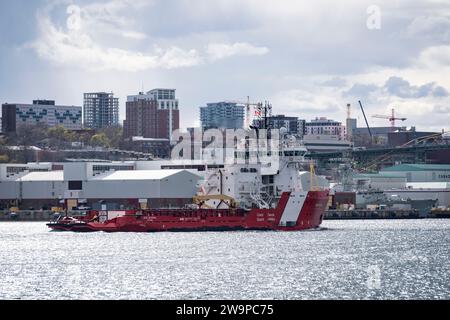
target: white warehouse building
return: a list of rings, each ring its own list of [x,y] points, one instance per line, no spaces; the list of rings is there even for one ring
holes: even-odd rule
[[[60,206],[65,202],[69,208],[77,207],[81,205],[90,207],[105,203],[124,208],[149,207],[178,207],[192,202],[192,198],[197,192],[197,183],[202,177],[188,170],[138,170],[135,162],[102,163],[86,162],[72,163],[54,164],[50,163],[21,165],[9,164],[0,165],[0,201],[3,207],[18,205],[25,208],[32,207],[36,209]]]

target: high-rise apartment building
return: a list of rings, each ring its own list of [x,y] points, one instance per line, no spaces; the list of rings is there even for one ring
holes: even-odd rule
[[[155,89],[145,93],[141,92],[137,95],[132,95],[127,97],[126,110],[126,118],[124,122],[124,136],[127,138],[133,137],[156,138],[170,139],[174,130],[179,129],[179,102],[176,98],[175,93],[176,89]]]
[[[115,98],[113,93],[99,92],[93,93],[84,93],[84,126],[87,128],[100,129],[106,127],[119,125],[119,103],[118,98]]]
[[[245,111],[245,106],[236,103],[230,102],[219,102],[215,103],[208,103],[206,107],[200,107],[200,115],[201,125],[204,130],[213,128],[230,129],[239,129],[243,128],[244,123]]]

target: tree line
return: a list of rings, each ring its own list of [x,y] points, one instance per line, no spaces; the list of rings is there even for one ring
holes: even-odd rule
[[[123,127],[116,126],[93,130],[83,130],[79,131],[67,129],[61,126],[50,127],[44,124],[36,124],[34,125],[22,125],[18,127],[15,133],[9,133],[0,138],[0,162],[8,162],[8,157],[5,151],[7,147],[14,146],[28,147],[35,146],[45,150],[58,150],[91,147],[96,147],[120,149],[127,148],[127,142],[123,138]]]

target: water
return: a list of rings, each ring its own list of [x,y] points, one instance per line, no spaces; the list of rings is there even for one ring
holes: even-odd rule
[[[49,232],[44,223],[28,222],[0,222],[0,299],[7,299],[450,299],[450,220],[369,220],[365,221],[324,221],[325,230],[299,232],[152,233],[98,233],[84,234]]]

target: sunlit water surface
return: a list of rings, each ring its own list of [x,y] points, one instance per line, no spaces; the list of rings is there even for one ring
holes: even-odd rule
[[[329,221],[323,223],[324,230],[299,232],[207,232],[185,233],[74,233],[50,232],[44,223],[28,222],[0,222],[0,299],[387,299],[450,299],[450,220],[397,220]]]

